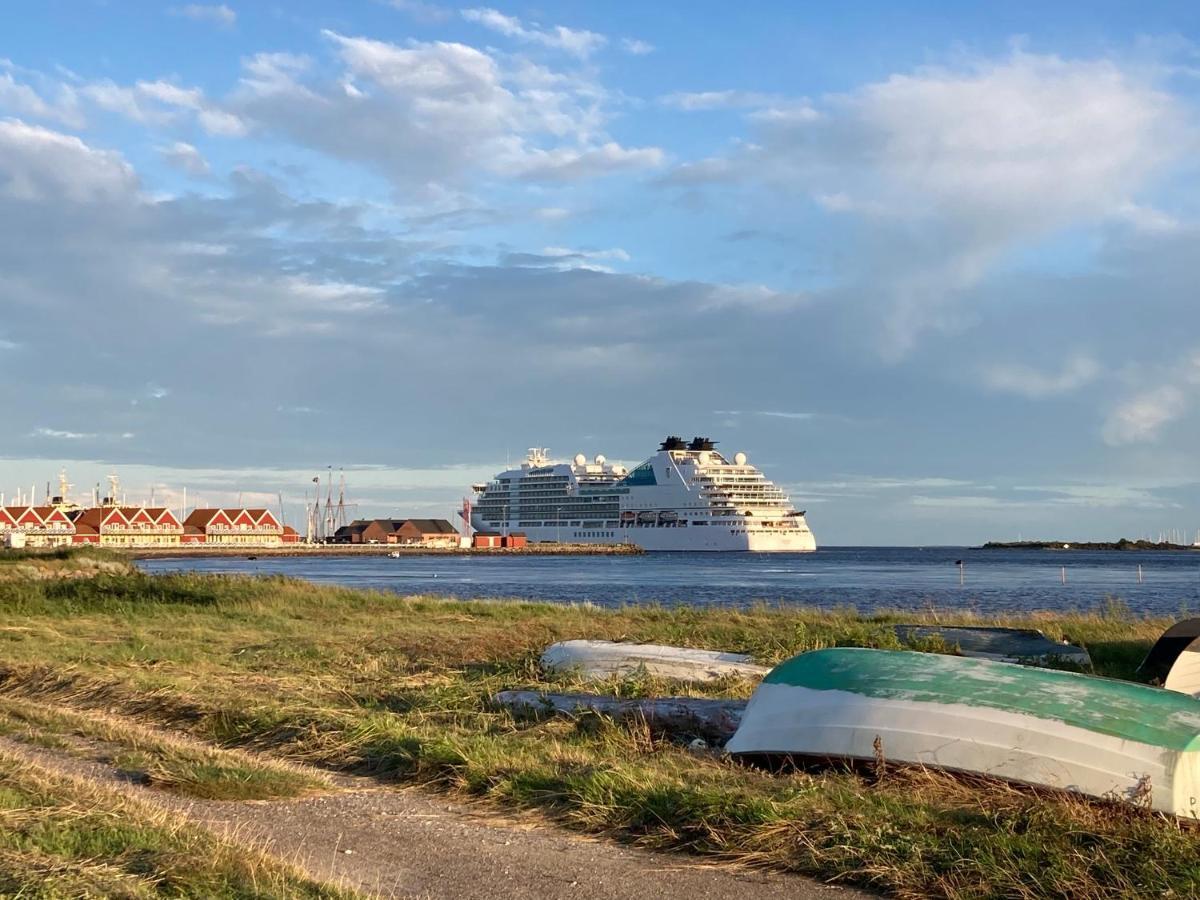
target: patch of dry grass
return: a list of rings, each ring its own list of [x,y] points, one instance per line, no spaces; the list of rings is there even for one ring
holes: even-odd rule
[[[501,689],[570,690],[582,686],[569,676],[545,677],[535,663],[546,643],[569,638],[615,639],[747,652],[766,663],[824,645],[897,646],[890,624],[900,620],[1035,627],[1088,648],[1100,674],[1128,677],[1167,621],[1135,617],[1118,604],[1071,614],[999,617],[929,610],[925,615],[796,609],[599,608],[518,602],[465,602],[318,587],[286,579],[135,575],[79,581],[0,584],[0,613],[21,631],[0,632],[0,693],[83,709],[117,709],[225,746],[242,746],[336,769],[426,784],[553,816],[571,827],[655,847],[671,847],[730,861],[812,874],[908,897],[1102,897],[1143,893],[1200,894],[1200,855],[1195,832],[1166,817],[1124,807],[928,772],[898,770],[879,781],[835,769],[779,776],[743,768],[715,754],[690,752],[682,742],[597,717],[520,722],[487,702]],[[632,678],[602,686],[619,694],[689,693],[699,696],[747,696],[751,685],[735,682],[690,686]]]
[[[73,755],[108,763],[152,786],[199,799],[228,800],[258,800],[294,797],[331,789],[330,780],[319,773],[280,761],[268,759],[241,751],[215,748],[183,736],[148,727],[102,711],[78,711],[62,705],[51,705],[10,697],[0,697],[0,733],[25,742],[68,751]]]
[[[104,897],[141,898],[351,898],[351,892],[317,882],[259,852],[228,843],[165,812],[84,781],[56,774],[0,751],[0,896],[29,898]]]

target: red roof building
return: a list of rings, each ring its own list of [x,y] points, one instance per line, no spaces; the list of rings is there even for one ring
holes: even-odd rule
[[[135,507],[109,506],[84,509],[74,513],[72,542],[78,544],[94,544],[104,546],[135,547],[150,547],[173,546],[180,544],[184,529],[178,518],[166,507]]]
[[[49,547],[69,545],[72,541],[74,533],[74,527],[69,517],[59,508],[52,506],[10,506],[0,508],[0,542],[15,543],[8,538],[8,534],[20,534],[24,536],[24,545],[32,547]]]
[[[278,546],[284,542],[284,529],[270,511],[262,508],[196,508],[188,515],[183,524],[183,542],[187,544],[201,544],[223,546],[240,546],[267,547]]]

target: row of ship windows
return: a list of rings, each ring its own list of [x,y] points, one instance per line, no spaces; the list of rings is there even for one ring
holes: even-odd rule
[[[701,527],[710,525],[721,526],[727,523],[696,520],[691,521],[682,519],[672,522],[603,522],[605,528],[656,528]],[[531,521],[518,521],[517,526],[523,528],[544,527],[551,528],[564,526],[571,527],[587,527],[593,523],[584,523],[579,521]],[[765,529],[783,529],[800,533],[805,531],[786,522],[762,521],[757,528],[736,530],[731,529],[731,533],[740,533],[759,532]],[[495,527],[500,527],[503,523],[498,519],[486,519]],[[600,527],[600,523],[594,523],[594,527]]]
[[[653,522],[648,523],[632,522],[605,522],[604,525],[609,528],[645,528],[668,527],[688,527],[689,523],[687,520],[678,520],[674,522],[659,523]],[[585,524],[578,521],[572,522],[564,521],[560,523],[552,521],[518,521],[517,527],[525,528],[540,527],[553,528],[561,526],[572,527],[577,527]],[[710,523],[702,521],[694,521],[689,524],[696,526],[705,526]],[[498,520],[486,520],[495,527],[499,527],[502,523]]]
[[[618,509],[614,507],[606,508],[582,509],[563,509],[559,511],[553,508],[523,507],[509,509],[507,513],[493,509],[478,510],[482,516],[489,519],[501,519],[508,518],[523,519],[542,518],[565,522],[587,517],[602,518],[615,518],[618,514]]]
[[[608,531],[586,531],[584,532],[578,531],[573,532],[575,538],[614,538],[616,533]]]

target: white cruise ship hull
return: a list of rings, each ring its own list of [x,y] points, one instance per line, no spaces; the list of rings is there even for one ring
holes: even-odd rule
[[[812,552],[816,550],[815,540],[811,532],[775,533],[761,532],[735,533],[730,529],[712,526],[689,527],[685,528],[657,527],[602,529],[582,529],[565,525],[560,529],[553,527],[530,527],[512,530],[525,534],[529,542],[555,542],[581,544],[631,544],[649,552],[667,551],[672,552],[764,552],[787,553]]]

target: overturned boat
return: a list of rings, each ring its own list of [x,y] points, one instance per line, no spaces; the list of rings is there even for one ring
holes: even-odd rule
[[[1016,662],[1031,665],[1046,665],[1065,663],[1091,669],[1092,662],[1087,650],[1067,642],[1052,640],[1039,630],[1004,627],[978,626],[949,626],[914,624],[896,624],[893,630],[901,644],[912,644],[933,639],[940,639],[949,647],[957,648],[963,656],[1007,662]]]
[[[724,678],[761,678],[770,668],[754,664],[748,655],[651,644],[635,644],[605,641],[569,640],[550,645],[541,656],[540,663],[543,669],[550,672],[572,673],[588,681],[644,673],[653,677],[699,682],[712,681]]]
[[[1164,684],[1169,673],[1179,657],[1200,635],[1200,618],[1189,618],[1176,623],[1167,629],[1155,643],[1137,670],[1138,674],[1143,678],[1158,684]]]
[[[1200,818],[1200,700],[1159,688],[1079,674],[969,658],[902,651],[837,648],[802,653],[772,670],[755,692],[727,751],[743,757],[868,761],[876,758],[972,773],[1105,798],[1118,798],[1189,818]]]
[[[1200,697],[1200,637],[1187,645],[1177,657],[1168,672],[1163,686],[1168,690],[1179,692],[1194,697]]]

